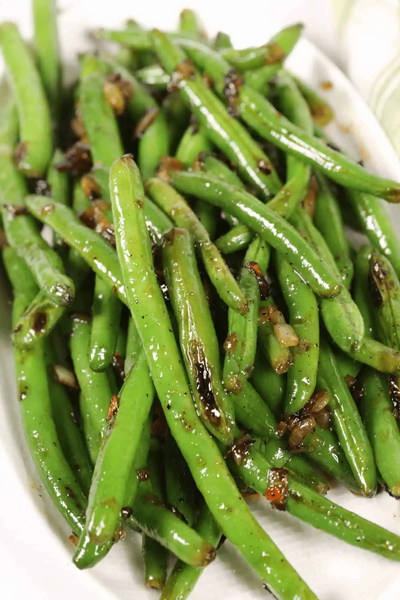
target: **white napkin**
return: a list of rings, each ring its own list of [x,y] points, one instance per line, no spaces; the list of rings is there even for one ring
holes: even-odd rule
[[[366,101],[381,123],[396,151],[400,156],[400,0],[333,0],[337,31],[342,52],[342,59],[346,73],[358,88]]]

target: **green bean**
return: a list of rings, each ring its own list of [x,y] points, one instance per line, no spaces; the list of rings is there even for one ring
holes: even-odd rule
[[[244,184],[234,170],[230,169],[226,164],[211,154],[204,153],[199,156],[199,162],[201,169],[210,174],[220,177],[228,183],[241,189],[245,189]],[[237,225],[239,221],[230,215],[225,215],[230,224]]]
[[[400,277],[400,242],[397,234],[393,226],[393,222],[391,218],[387,213],[382,201],[378,198],[367,193],[359,193],[352,190],[347,190],[347,198],[350,205],[356,215],[357,220],[366,236],[368,237],[371,244],[391,261],[396,271],[398,277]]]
[[[391,180],[381,178],[371,174],[356,163],[342,154],[329,148],[324,142],[313,136],[306,133],[275,110],[268,100],[247,86],[242,86],[239,91],[239,111],[244,121],[262,137],[270,141],[283,150],[320,170],[339,184],[381,197],[390,202],[400,202],[400,188],[399,184]]]
[[[89,491],[93,471],[91,461],[80,429],[75,420],[74,408],[68,395],[63,385],[55,380],[50,371],[48,378],[48,384],[52,413],[57,434],[62,451],[70,466],[85,496],[87,496]],[[46,350],[46,360],[48,368],[52,369],[56,363],[52,348],[47,345]]]
[[[170,429],[194,478],[196,485],[222,531],[237,547],[274,593],[279,595],[284,600],[291,598],[297,593],[299,599],[316,598],[288,564],[280,552],[252,517],[227,470],[218,448],[199,419],[194,408],[168,314],[153,270],[150,245],[148,241],[140,202],[143,192],[133,161],[128,156],[117,161],[112,169],[111,186],[113,193],[113,208],[116,231],[117,248],[123,268],[124,278],[131,283],[127,289],[130,306],[146,355],[151,375]]]
[[[249,380],[251,384],[257,392],[268,405],[275,416],[280,414],[283,410],[283,404],[286,388],[286,378],[284,375],[280,375],[265,361],[264,357],[258,349],[256,356],[254,368],[250,380]]]
[[[362,315],[364,321],[366,334],[372,337],[376,337],[375,325],[371,311],[371,293],[370,270],[370,261],[373,250],[373,246],[364,246],[358,251],[355,263],[355,270],[354,291],[353,293],[354,299]]]
[[[92,464],[95,465],[99,451],[100,446],[100,442],[98,434],[92,422],[90,412],[90,405],[86,401],[82,393],[80,393],[79,398],[79,411],[81,416],[82,422],[83,431],[87,447]]]
[[[165,278],[179,329],[179,340],[188,376],[198,413],[211,433],[225,444],[230,444],[233,440],[235,419],[232,401],[221,384],[221,370],[219,356],[219,346],[204,290],[202,286],[189,233],[188,230],[175,228],[169,231],[165,236],[163,251],[163,259]]]
[[[206,37],[206,35],[203,30],[200,20],[196,12],[190,9],[186,8],[181,11],[179,17],[179,33],[187,34],[191,36]]]
[[[164,449],[165,478],[166,480],[166,497],[168,504],[174,507],[182,515],[189,526],[193,526],[195,519],[195,488],[193,479],[178,447],[172,436],[168,433],[165,440]]]
[[[57,202],[68,205],[69,201],[69,182],[67,173],[58,171],[56,166],[65,158],[65,153],[57,148],[54,152],[52,159],[47,172],[47,181],[50,187],[52,198]]]
[[[204,130],[202,129],[198,129],[197,125],[189,125],[180,142],[176,154],[176,158],[181,161],[185,168],[192,167],[196,159],[201,152],[208,152],[212,150],[212,146]]]
[[[232,43],[229,35],[224,32],[220,31],[219,31],[215,37],[213,42],[213,46],[214,50],[219,51],[221,51],[225,49],[232,48]]]
[[[159,179],[153,178],[147,182],[146,189],[154,201],[167,215],[171,217],[178,226],[187,228],[192,235],[196,244],[199,248],[205,268],[213,284],[221,298],[227,305],[235,310],[242,312],[247,310],[246,300],[239,286],[221,255],[215,246],[211,241],[207,232],[183,197],[178,194],[169,184]]]
[[[373,314],[379,340],[396,350],[400,350],[400,284],[394,269],[389,260],[373,248],[370,256],[369,265],[369,282],[371,291],[370,296],[374,307]]]
[[[108,379],[106,372],[96,372],[91,369],[89,361],[90,322],[84,314],[77,313],[71,317],[72,319],[72,332],[70,340],[70,346],[71,356],[76,374],[86,407],[93,426],[97,432],[97,445],[100,447],[101,442],[105,434],[106,424],[106,418],[112,395]]]
[[[344,351],[349,353],[358,348],[363,341],[365,330],[362,316],[357,306],[352,299],[346,287],[342,287],[341,291],[337,297],[321,300],[321,312],[324,323],[330,335],[337,345]],[[340,271],[323,237],[315,227],[310,217],[304,209],[298,208],[293,214],[290,221],[303,236],[314,250],[336,275],[340,277]]]
[[[293,363],[287,374],[287,379],[285,401],[285,414],[288,416],[299,411],[308,401],[315,390],[318,366],[319,348],[319,318],[317,302],[313,293],[287,262],[277,253],[276,260],[276,268],[279,281],[290,315],[290,323],[299,338],[299,345],[293,348]]]
[[[89,348],[90,366],[94,371],[104,371],[111,364],[115,351],[119,330],[119,326],[121,315],[122,305],[119,299],[113,292],[108,283],[99,276],[96,276],[95,283],[94,296],[92,310],[92,323]]]
[[[141,353],[135,365],[130,372],[126,380],[117,400],[111,406],[111,414],[107,418],[108,426],[96,464],[89,499],[89,503],[86,515],[88,523],[88,531],[91,541],[97,544],[102,544],[112,539],[117,525],[124,498],[127,477],[140,440],[141,433],[148,416],[154,396],[154,389],[148,371],[143,353]]]
[[[18,139],[19,125],[18,114],[16,100],[12,91],[13,90],[8,90],[8,97],[2,109],[2,112],[0,120],[0,156],[6,155],[11,155]]]
[[[11,23],[3,23],[0,27],[0,45],[10,78],[11,83],[16,99],[18,111],[20,134],[20,143],[16,152],[16,159],[18,167],[27,177],[40,177],[45,171],[50,160],[52,149],[52,138],[50,112],[39,75],[30,52],[21,38],[16,26]]]
[[[40,343],[31,350],[23,353],[18,350],[14,350],[19,398],[22,422],[28,447],[42,482],[56,506],[73,530],[79,532],[83,526],[85,498],[62,452],[52,417],[44,349],[43,344]],[[15,301],[13,307],[13,322],[15,323],[37,292],[37,288],[25,263],[10,246],[3,250],[3,258],[8,276],[12,284]]]
[[[65,307],[56,304],[48,297],[47,292],[40,290],[28,308],[21,316],[13,332],[12,339],[15,346],[21,350],[31,348],[41,339],[49,335],[65,312]]]
[[[334,258],[341,273],[344,284],[349,289],[353,275],[354,267],[349,255],[349,245],[344,232],[344,227],[339,205],[326,179],[322,174],[317,172],[316,175],[318,186],[318,192],[314,215],[314,223],[322,235]]]
[[[108,281],[110,285],[123,303],[127,303],[121,270],[116,253],[109,243],[94,231],[82,224],[74,212],[68,207],[58,204],[49,203],[49,199],[41,196],[27,196],[26,203],[28,208],[36,218],[48,225],[58,233],[70,247],[74,248],[85,260],[94,271]]]
[[[179,90],[182,98],[190,107],[200,126],[204,127],[210,139],[228,158],[236,163],[240,174],[266,198],[279,189],[280,183],[279,179],[267,156],[263,152],[256,142],[252,139],[238,121],[230,119],[224,106],[213,93],[204,83],[199,75],[195,74],[193,79],[182,79],[179,84]],[[173,46],[169,39],[159,31],[153,31],[152,35],[157,53],[166,71],[171,75],[174,71],[185,59],[185,54],[178,48]]]
[[[149,232],[154,242],[159,244],[161,243],[164,232],[173,227],[173,223],[165,213],[147,197],[145,195],[144,203],[144,207],[146,222]]]
[[[376,491],[376,470],[371,447],[356,406],[347,386],[340,374],[333,354],[326,342],[321,339],[321,347],[318,380],[318,387],[326,389],[329,395],[329,405],[334,428],[351,467],[353,473],[364,496],[372,496]]]
[[[170,78],[159,64],[154,64],[142,68],[136,71],[135,75],[139,79],[141,83],[155,90],[166,90],[168,85],[170,81]]]
[[[162,102],[162,108],[165,112],[169,128],[170,142],[170,153],[173,154],[176,150],[179,143],[189,123],[191,114],[189,108],[186,104],[178,91],[171,91]]]
[[[334,353],[339,371],[342,377],[345,378],[349,376],[353,378],[356,378],[361,369],[361,365],[355,360],[343,352],[335,348]]]
[[[59,306],[67,306],[72,303],[75,291],[73,281],[66,276],[61,258],[57,254],[40,235],[36,223],[31,216],[24,214],[16,214],[11,206],[7,211],[3,210],[3,220],[8,242],[27,263],[40,289],[46,293],[49,299]],[[49,198],[46,203],[49,204]]]
[[[288,478],[289,486],[286,501],[286,510],[291,514],[318,529],[334,536],[350,544],[376,553],[392,560],[400,560],[399,546],[400,538],[396,535],[339,506],[296,480],[296,477],[289,474]],[[254,444],[239,466],[230,460],[229,466],[236,473],[251,487],[263,495],[267,486],[271,467],[270,463],[254,451]]]
[[[261,294],[260,285],[268,291],[266,282],[262,283],[270,258],[270,249],[258,236],[250,245],[245,255],[240,274],[239,283],[248,304],[248,311],[244,316],[230,309],[228,313],[228,333],[223,373],[224,384],[227,390],[235,392],[242,387],[243,383],[251,375],[255,358],[257,343],[258,321]]]
[[[400,376],[400,352],[389,347],[367,336],[366,335],[360,347],[349,351],[350,356],[356,360],[373,368],[383,373],[390,373],[394,375]]]
[[[60,100],[61,76],[61,66],[57,27],[57,12],[55,0],[34,0],[33,5],[34,33],[34,41],[35,53],[42,82],[54,117],[57,118],[58,111]]]
[[[396,418],[393,413],[393,406],[389,395],[388,378],[381,374],[375,372],[371,369],[366,368],[362,373],[360,382],[363,392],[360,404],[360,410],[373,451],[377,467],[387,486],[390,494],[396,497],[400,497],[400,473],[399,469],[400,445],[400,434]]]
[[[239,422],[256,435],[266,438],[277,437],[276,421],[267,404],[262,399],[250,383],[245,382],[239,394],[232,394],[232,398],[234,402],[235,412],[236,417]]]
[[[274,36],[268,43],[263,46],[252,48],[247,48],[242,50],[228,49],[222,52],[225,59],[229,61],[233,66],[241,71],[246,71],[249,69],[259,68],[266,64],[281,64],[285,59],[297,42],[303,29],[303,24],[295,24],[284,29]]]
[[[124,368],[126,377],[136,362],[141,346],[140,341],[134,320],[130,316],[128,327],[127,343],[126,352],[126,356]]]
[[[155,540],[142,533],[142,550],[145,567],[145,581],[147,586],[154,589],[163,589],[167,578],[168,560],[168,551]],[[163,456],[162,448],[159,440],[152,438],[148,458],[148,470],[152,493],[159,501],[163,502],[165,498],[165,483],[163,479],[164,472],[162,472]]]
[[[247,226],[238,224],[225,234],[219,237],[214,243],[222,254],[231,254],[240,250],[247,248],[254,236],[254,234]]]
[[[167,581],[161,596],[161,600],[185,600],[193,590],[195,585],[204,570],[187,565],[181,561],[177,561]],[[203,504],[200,514],[196,523],[196,531],[207,541],[213,546],[217,547],[221,539],[221,532],[206,504]]]
[[[201,172],[188,172],[170,171],[172,183],[180,192],[199,197],[212,203],[231,213],[257,233],[269,244],[282,254],[307,282],[316,294],[328,297],[339,293],[341,288],[338,279],[303,239],[299,233],[282,218],[273,212],[250,194],[224,183],[220,179]]]
[[[300,79],[292,75],[293,78],[301,93],[309,106],[312,116],[316,124],[323,127],[330,123],[334,117],[333,110],[326,100],[319,95],[313,88],[309,86]]]

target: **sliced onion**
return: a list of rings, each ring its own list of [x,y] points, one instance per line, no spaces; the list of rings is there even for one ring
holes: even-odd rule
[[[291,325],[284,323],[285,324],[279,323],[274,325],[274,331],[276,336],[278,340],[282,346],[289,347],[298,346],[300,342],[299,338]]]
[[[52,365],[52,374],[54,379],[59,383],[67,387],[77,390],[79,390],[79,386],[78,382],[74,373],[61,365]]]

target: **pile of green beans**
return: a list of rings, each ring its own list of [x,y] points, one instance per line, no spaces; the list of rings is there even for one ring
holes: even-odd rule
[[[88,53],[80,57],[80,75],[71,94],[62,87],[55,0],[33,0],[34,56],[11,23],[0,24],[0,45],[10,80],[10,100],[0,117],[0,161],[1,257],[13,291],[13,342],[21,415],[27,443],[43,485],[71,529],[76,548],[72,561],[81,570],[98,564],[124,536],[127,527],[142,535],[144,584],[160,591],[162,600],[187,599],[205,567],[215,559],[222,538],[235,545],[269,592],[281,600],[311,600],[317,598],[255,519],[245,500],[247,493],[263,495],[273,509],[284,510],[309,525],[359,547],[400,563],[400,537],[338,506],[326,497],[332,480],[367,499],[379,492],[400,498],[400,245],[380,198],[400,202],[400,184],[372,174],[327,144],[322,127],[334,118],[333,110],[315,91],[284,69],[285,59],[294,48],[303,28],[297,24],[282,30],[262,46],[236,50],[225,32],[209,40],[197,15],[190,8],[181,12],[178,32],[147,31],[131,20],[123,31],[100,30],[97,35],[117,44],[116,54]],[[346,198],[370,245],[354,250],[343,226],[342,198]],[[43,224],[52,230],[52,239],[40,235]],[[168,574],[170,554],[178,560]]]

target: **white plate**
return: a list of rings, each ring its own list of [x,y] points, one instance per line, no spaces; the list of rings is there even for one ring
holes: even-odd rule
[[[72,548],[68,540],[69,531],[41,488],[25,446],[19,420],[17,397],[14,383],[12,354],[9,340],[10,322],[8,295],[3,291],[0,300],[0,477],[3,486],[0,501],[0,566],[2,595],[6,600],[43,599],[127,600],[138,596],[144,600],[157,597],[154,592],[146,590],[142,581],[140,537],[118,544],[102,564],[91,571],[79,572],[71,563]],[[388,600],[400,597],[400,579],[398,565],[374,555],[347,545],[294,519],[290,515],[272,511],[263,500],[253,506],[257,517],[304,579],[322,600],[346,600],[361,597],[365,600]],[[337,120],[330,132],[336,140],[364,159],[367,167],[380,174],[400,180],[400,163],[378,123],[347,79],[321,52],[305,40],[301,40],[289,62],[290,68],[317,88],[324,79],[334,84],[332,90],[322,93],[334,104]],[[147,26],[174,27],[179,10],[186,4],[178,1],[134,3],[120,0],[110,2],[67,0],[61,3],[60,25],[64,57],[70,63],[76,53],[89,45],[83,34],[85,28],[100,26],[120,26],[125,18],[134,17]],[[213,564],[207,568],[192,596],[193,600],[212,599],[227,595],[232,600],[265,599],[266,595],[258,579],[229,543],[225,543]],[[215,11],[216,2],[203,1],[189,3],[201,13],[211,35],[221,28],[230,33],[235,43],[242,45],[261,43],[276,29],[272,20],[259,18],[260,2],[247,2],[245,15],[242,3],[230,3],[229,11]],[[337,487],[328,496],[343,506],[400,534],[399,504],[384,493],[371,500],[360,499]],[[0,18],[12,16],[17,19],[25,36],[31,34],[29,4],[26,0],[15,0],[0,8]],[[399,209],[390,207],[394,219],[399,216]],[[355,141],[351,142],[349,134],[350,129]]]

